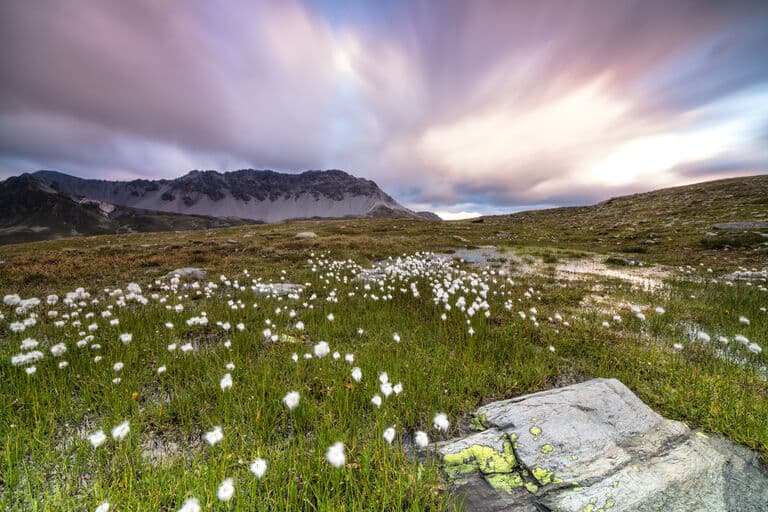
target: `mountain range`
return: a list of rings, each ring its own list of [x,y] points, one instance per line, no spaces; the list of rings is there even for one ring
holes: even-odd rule
[[[232,172],[202,171],[195,170],[175,179],[116,181],[85,179],[54,171],[41,171],[10,178],[0,183],[0,243],[14,243],[71,236],[128,232],[197,229],[310,218],[389,217],[441,220],[438,216],[429,212],[415,212],[404,207],[379,188],[375,182],[353,176],[341,170],[307,171],[295,175],[265,170],[245,169]]]

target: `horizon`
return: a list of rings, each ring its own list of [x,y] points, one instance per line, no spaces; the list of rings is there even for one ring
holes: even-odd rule
[[[768,104],[768,3],[652,2],[578,3],[462,2],[230,2],[225,9],[203,2],[92,2],[84,0],[65,5],[57,2],[5,3],[0,8],[0,179],[45,168],[88,179],[173,179],[193,169],[266,169],[293,173],[311,169],[337,169],[371,180],[408,209],[433,211],[444,218],[461,218],[551,207],[591,204],[616,196],[731,177],[764,174],[768,168],[768,111],[754,106]]]

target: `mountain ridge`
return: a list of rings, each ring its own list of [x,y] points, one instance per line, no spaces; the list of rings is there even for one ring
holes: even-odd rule
[[[38,171],[33,174],[61,193],[78,197],[82,196],[123,206],[175,213],[204,215],[214,217],[234,217],[265,222],[272,222],[300,218],[315,218],[362,217],[376,214],[383,205],[390,215],[435,220],[434,216],[427,214],[421,215],[402,206],[370,180],[359,178],[340,170],[311,170],[293,174],[266,170],[242,169],[226,172],[193,170],[175,179],[116,181],[79,178],[55,171]]]

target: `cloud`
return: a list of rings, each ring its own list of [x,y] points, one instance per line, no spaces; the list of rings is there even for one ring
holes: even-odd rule
[[[763,2],[646,1],[594,2],[392,2],[355,5],[342,10],[335,2],[258,2],[234,0],[221,4],[204,1],[42,1],[0,3],[0,175],[48,167],[85,176],[122,177],[172,177],[194,168],[270,168],[281,170],[340,168],[374,180],[402,201],[448,212],[512,210],[523,205],[589,202],[620,193],[741,172],[764,172],[768,162],[765,140],[768,113],[752,107],[767,98],[768,68],[762,55],[768,40],[768,6]]]

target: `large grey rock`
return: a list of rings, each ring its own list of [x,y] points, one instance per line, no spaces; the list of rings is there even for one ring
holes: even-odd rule
[[[310,238],[314,238],[317,237],[317,234],[313,232],[309,231],[304,231],[306,232],[300,232],[295,235],[295,238],[302,239]]]
[[[437,447],[447,474],[452,480],[455,492],[464,499],[468,510],[489,511],[509,511],[556,510],[568,512],[601,510],[646,512],[657,511],[768,511],[768,470],[755,453],[719,438],[692,431],[682,423],[666,419],[654,412],[620,382],[614,379],[596,379],[584,383],[489,404],[480,408],[475,415],[487,430]]]

